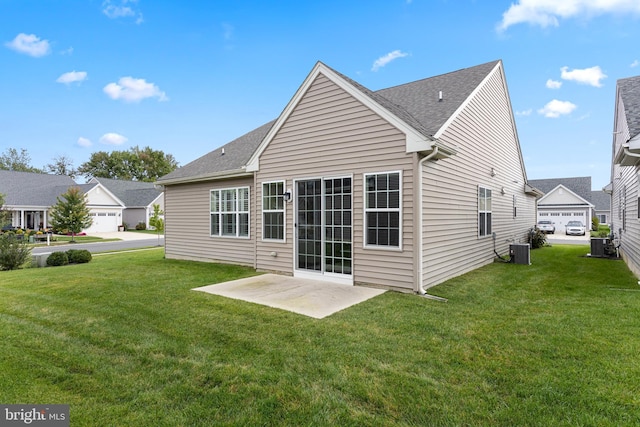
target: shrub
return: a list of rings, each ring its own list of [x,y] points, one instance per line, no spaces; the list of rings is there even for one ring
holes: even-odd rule
[[[65,252],[67,253],[69,263],[87,263],[91,261],[92,257],[91,253],[87,250],[81,250],[71,249]]]
[[[595,215],[592,219],[592,230],[594,231],[598,231],[600,223],[599,218],[596,216]]]
[[[46,262],[47,266],[59,266],[66,265],[70,262],[66,253],[61,251],[59,252],[54,252],[49,255]]]
[[[15,234],[10,232],[0,235],[0,270],[13,270],[21,268],[29,260],[31,253],[31,249],[25,239],[18,239]]]
[[[144,222],[139,222],[135,227],[136,230],[146,230],[146,223]]]
[[[530,230],[528,238],[528,243],[530,243],[532,249],[536,249],[545,246],[546,242],[546,234],[540,230],[536,228]]]

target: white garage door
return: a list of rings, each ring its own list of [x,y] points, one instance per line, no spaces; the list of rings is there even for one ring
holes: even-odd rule
[[[93,224],[89,228],[84,231],[87,233],[92,233],[107,232],[118,231],[118,212],[92,212],[91,216],[93,220]]]
[[[538,216],[538,220],[550,220],[556,226],[556,233],[564,233],[566,224],[570,221],[579,221],[588,228],[590,227],[590,221],[586,221],[587,216],[585,211],[575,210],[564,210],[560,211],[539,211]]]

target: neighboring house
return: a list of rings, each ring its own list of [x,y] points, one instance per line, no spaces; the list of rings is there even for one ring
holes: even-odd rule
[[[235,263],[290,275],[423,293],[429,287],[494,261],[495,252],[506,254],[510,242],[526,242],[527,230],[536,222],[536,197],[542,195],[528,184],[501,60],[373,92],[320,62],[316,64],[278,118],[180,168],[158,180],[165,188],[165,252],[167,258]]]
[[[64,193],[71,187],[77,185],[70,176],[0,170],[0,193],[4,194],[4,209],[11,211],[11,225],[25,229],[39,229],[48,226],[48,214],[50,207],[57,203],[57,197]]]
[[[57,199],[72,187],[79,187],[87,197],[87,204],[93,220],[92,225],[84,231],[88,233],[117,231],[129,214],[134,227],[137,222],[143,221],[148,225],[149,210],[153,214],[153,203],[162,204],[162,192],[155,189],[153,183],[143,183],[120,181],[105,179],[93,179],[87,184],[78,184],[69,176],[10,171],[0,170],[0,192],[6,196],[4,208],[12,212],[11,225],[25,229],[41,229],[49,226],[50,209],[57,203]]]
[[[630,268],[636,275],[640,275],[640,184],[640,76],[617,80],[612,150],[613,158],[611,169],[611,183],[604,189],[611,192],[611,228],[620,242],[620,252]]]
[[[121,201],[125,207],[123,211],[121,220],[118,225],[126,225],[130,228],[134,228],[138,223],[144,223],[146,228],[150,228],[149,220],[152,216],[154,212],[153,204],[158,204],[162,212],[164,209],[164,201],[163,192],[155,188],[153,183],[137,181],[128,181],[93,177],[88,184],[100,183]]]
[[[597,217],[600,224],[609,224],[611,212],[611,199],[610,195],[604,191],[600,190],[601,191],[592,191],[591,196],[591,200],[594,206],[594,216]]]
[[[564,233],[566,224],[570,221],[581,221],[587,228],[591,228],[591,220],[594,214],[594,205],[591,201],[592,196],[591,183],[591,177],[573,177],[569,178],[558,178],[550,179],[530,180],[529,184],[546,194],[537,201],[538,213],[538,220],[551,220],[554,224],[556,228],[556,232]]]

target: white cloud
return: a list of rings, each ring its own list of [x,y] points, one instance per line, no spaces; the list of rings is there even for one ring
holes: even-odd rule
[[[78,72],[74,71],[68,72],[61,75],[55,82],[61,83],[68,84],[75,82],[81,82],[87,79],[87,72],[82,71]]]
[[[111,19],[134,17],[136,18],[135,23],[140,24],[144,22],[143,17],[141,12],[135,8],[138,0],[123,0],[117,1],[109,0],[105,0],[102,5],[102,12]]]
[[[168,99],[165,93],[160,90],[155,84],[146,82],[146,79],[137,79],[130,77],[123,77],[119,79],[118,83],[110,83],[103,88],[103,90],[111,99],[118,100],[122,100],[126,102],[139,102],[144,99],[154,97],[158,98],[158,101],[167,101]]]
[[[579,69],[569,70],[566,66],[561,68],[561,78],[565,80],[576,81],[577,83],[591,85],[591,86],[600,87],[602,86],[601,80],[607,77],[602,71],[599,66],[595,66],[590,68],[583,69]]]
[[[546,83],[546,87],[550,89],[558,89],[562,86],[562,82],[553,80],[552,79],[548,79]]]
[[[631,68],[634,68],[638,66],[639,64],[640,66],[640,61],[636,59],[636,60],[633,61],[630,65]]]
[[[48,40],[42,40],[34,34],[19,33],[11,42],[6,42],[5,46],[18,52],[26,54],[35,57],[41,57],[50,53],[50,46]]]
[[[69,47],[69,48],[64,50],[60,52],[60,54],[65,55],[72,55],[74,51],[73,47]]]
[[[512,3],[508,10],[503,13],[502,21],[497,26],[497,31],[504,31],[510,26],[522,23],[527,23],[545,28],[551,26],[558,27],[560,19],[565,19],[580,16],[590,17],[605,14],[640,14],[640,2],[633,0],[518,0],[516,4]]]
[[[226,40],[230,40],[233,38],[235,29],[233,25],[227,23],[223,23],[222,25],[223,33],[223,38]]]
[[[106,133],[99,139],[100,143],[108,145],[121,145],[129,140],[128,139],[128,138],[116,133]]]
[[[543,115],[549,118],[557,118],[563,115],[569,114],[578,107],[569,101],[561,101],[554,99],[546,104],[543,108],[538,110],[538,113]]]
[[[399,50],[395,50],[379,58],[374,62],[371,70],[375,72],[376,71],[385,66],[392,61],[398,58],[405,57],[410,54],[402,52]]]
[[[529,110],[517,111],[515,112],[516,116],[530,116],[532,113],[532,109],[527,109]]]
[[[79,137],[76,144],[82,147],[89,147],[93,145],[91,140],[87,139],[89,138]]]

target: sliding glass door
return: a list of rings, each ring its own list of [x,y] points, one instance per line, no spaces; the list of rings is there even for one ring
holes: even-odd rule
[[[352,199],[352,177],[340,177],[338,178],[321,178],[295,181],[296,201],[296,272],[306,272],[326,276],[347,277],[352,275],[352,220],[353,216]]]

